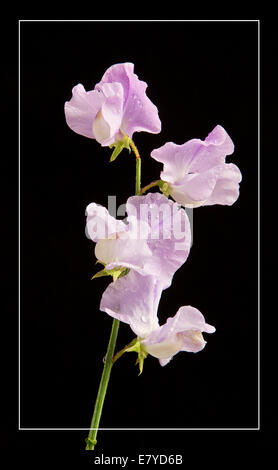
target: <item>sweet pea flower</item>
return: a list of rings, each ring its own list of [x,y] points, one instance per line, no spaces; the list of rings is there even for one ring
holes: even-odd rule
[[[232,154],[234,150],[234,145],[230,137],[222,126],[217,125],[204,141],[197,139],[193,139],[181,145],[169,142],[157,149],[154,149],[151,153],[152,158],[164,164],[163,170],[160,175],[162,180],[168,183],[168,192],[172,197],[176,201],[185,207],[193,208],[201,206],[217,204],[226,205],[232,205],[237,199],[239,195],[239,184],[242,178],[239,168],[234,164],[225,162],[226,156]]]
[[[151,276],[142,276],[137,271],[132,271],[115,283],[111,283],[106,289],[102,296],[100,309],[115,318],[130,325],[131,329],[139,338],[141,348],[147,353],[157,358],[162,366],[166,365],[172,358],[176,354],[181,351],[192,352],[198,352],[202,350],[206,344],[202,332],[211,333],[215,332],[215,328],[205,322],[204,317],[198,309],[191,306],[184,306],[180,307],[175,316],[167,319],[166,323],[160,326],[157,317],[157,310],[162,290],[162,286],[160,280]]]
[[[152,133],[159,133],[161,130],[161,122],[159,118],[157,108],[146,95],[147,84],[139,79],[137,75],[133,73],[134,68],[134,64],[130,63],[120,63],[112,66],[105,72],[100,82],[90,91],[86,91],[81,83],[77,85],[72,89],[72,96],[71,100],[65,103],[65,115],[68,126],[75,132],[89,138],[95,139],[103,146],[108,146],[122,140],[125,135],[131,138],[134,132],[139,131],[144,131]]]
[[[111,216],[105,208],[94,203],[89,204],[86,210],[87,215],[86,230],[87,236],[96,243],[95,250],[96,258],[105,265],[106,270],[121,268],[134,269],[142,275],[151,275],[160,278],[163,288],[169,287],[175,272],[187,259],[191,244],[191,234],[190,223],[185,210],[159,193],[150,193],[145,196],[134,196],[129,198],[126,205],[127,216],[126,223]]]

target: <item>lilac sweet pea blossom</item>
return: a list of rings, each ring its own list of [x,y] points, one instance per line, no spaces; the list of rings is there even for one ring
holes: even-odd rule
[[[162,290],[162,286],[160,280],[151,276],[143,276],[135,271],[131,271],[128,275],[120,279],[115,283],[111,283],[104,292],[101,300],[100,309],[115,318],[130,325],[134,333],[140,338],[140,342],[145,351],[158,359],[162,366],[166,365],[174,355],[181,351],[192,352],[198,352],[202,350],[206,343],[203,337],[202,332],[213,333],[216,329],[207,323],[199,310],[191,306],[181,306],[174,317],[170,317],[164,325],[159,326],[157,315],[157,310]]]
[[[139,131],[144,131],[152,133],[159,133],[161,130],[161,122],[159,118],[157,108],[146,95],[147,84],[139,79],[133,71],[135,65],[131,63],[120,63],[112,66],[105,72],[100,82],[90,91],[86,91],[81,83],[77,85],[72,89],[72,97],[70,101],[65,103],[65,115],[68,126],[75,132],[82,135],[96,140],[103,146],[109,146],[122,139],[126,134],[131,138],[134,132]]]
[[[181,145],[169,142],[159,148],[152,151],[151,156],[156,160],[165,164],[161,173],[161,179],[168,184],[168,190],[173,199],[185,207],[192,208],[207,205],[219,204],[224,205],[232,205],[237,199],[239,195],[239,184],[241,180],[241,173],[238,167],[234,164],[225,162],[226,156],[232,154],[234,150],[234,145],[231,139],[223,127],[217,125],[204,141],[197,139],[193,139]]]
[[[126,205],[127,215],[126,223],[111,216],[105,208],[94,203],[89,204],[86,210],[87,215],[86,232],[89,238],[96,242],[95,253],[98,260],[103,263],[108,270],[123,267],[134,270],[143,275],[152,275],[160,280],[163,290],[171,285],[173,274],[187,259],[191,244],[191,236],[190,223],[185,210],[159,193],[150,193],[145,196],[134,196],[129,198]]]

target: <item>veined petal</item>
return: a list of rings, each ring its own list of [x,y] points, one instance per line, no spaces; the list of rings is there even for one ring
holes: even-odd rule
[[[135,334],[141,337],[145,337],[158,327],[157,310],[158,305],[162,290],[162,288],[158,280],[151,276],[142,276],[135,271],[130,271],[127,275],[117,280],[115,284],[111,283],[106,289],[102,296],[100,307],[101,310],[107,313],[111,316],[123,322],[128,323]]]

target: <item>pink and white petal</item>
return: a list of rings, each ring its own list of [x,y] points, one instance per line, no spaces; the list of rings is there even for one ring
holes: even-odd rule
[[[134,333],[140,337],[145,337],[152,331],[158,328],[157,310],[160,297],[162,291],[158,280],[150,276],[142,276],[135,271],[131,271],[125,276],[118,279],[115,283],[111,283],[106,289],[102,296],[100,310],[121,321],[129,324]]]
[[[202,141],[198,139],[193,139],[182,145],[179,145],[172,142],[169,142],[157,149],[154,149],[151,153],[151,157],[160,162],[164,164],[163,170],[160,175],[161,179],[170,183],[175,183],[181,180],[189,170],[190,164],[194,155],[198,151],[202,144]]]
[[[106,99],[102,106],[101,111],[102,116],[104,120],[109,126],[109,136],[101,142],[102,146],[106,146],[110,145],[115,142],[121,126],[123,115],[123,109],[124,91],[122,85],[119,83],[104,83],[101,87],[97,87],[102,91]]]
[[[130,88],[131,93],[128,99],[124,112],[122,127],[122,131],[130,137],[132,137],[134,132],[146,131],[147,132],[156,134],[161,132],[161,122],[159,117],[157,108],[147,96],[145,91],[148,86],[143,82],[138,80],[136,74],[131,82],[133,82]]]
[[[212,333],[216,331],[215,327],[211,325],[206,323],[205,319],[201,312],[197,308],[190,306],[181,306],[173,318],[177,320],[174,325],[174,330],[177,332],[188,330],[195,330],[203,332]]]
[[[185,331],[177,334],[182,339],[183,345],[181,349],[181,351],[189,352],[193,352],[195,353],[199,352],[205,347],[206,343],[201,332],[197,331]]]
[[[204,205],[222,204],[223,205],[232,205],[238,199],[239,195],[239,184],[242,178],[241,172],[237,166],[231,163],[232,164],[226,164],[219,178],[218,179],[214,189],[207,201],[205,201]]]
[[[128,238],[124,239],[119,238],[114,240],[107,240],[99,241],[98,244],[103,243],[103,247],[102,252],[105,255],[102,261],[107,264],[106,269],[112,269],[117,266],[121,266],[130,268],[146,274],[149,274],[145,267],[146,260],[151,256],[151,252],[145,240],[137,240]],[[111,245],[109,248],[109,243]]]
[[[152,355],[163,361],[161,365],[167,364],[172,356],[176,354],[180,351],[197,352],[203,349],[206,343],[202,335],[203,331],[210,333],[215,331],[214,327],[206,323],[204,317],[198,309],[190,306],[183,306],[178,311],[174,317],[168,318],[166,323],[155,330],[146,338],[142,342],[147,351]]]
[[[86,235],[95,242],[97,242],[100,240],[116,236],[116,233],[126,232],[127,228],[126,224],[120,220],[118,220],[111,216],[106,208],[100,205],[92,203],[87,206],[86,211]]]
[[[124,96],[124,101],[123,105],[125,106],[129,95],[130,83],[129,76],[133,74],[134,64],[130,63],[118,63],[120,64],[115,64],[109,67],[104,74],[100,82],[94,87],[97,88],[105,83],[112,83],[116,82],[121,84],[123,88]]]
[[[209,170],[212,167],[216,166],[225,162],[226,155],[233,153],[234,149],[234,145],[224,128],[218,124],[204,141],[197,139],[192,139],[182,145],[178,145],[170,142],[159,148],[152,151],[151,156],[156,160],[164,163],[164,167],[161,173],[161,179],[172,184],[179,183],[184,176],[188,173],[198,173]]]
[[[156,343],[163,342],[169,339],[171,336],[188,331],[197,331],[211,333],[215,331],[214,327],[206,323],[204,317],[198,309],[194,307],[190,306],[184,306],[179,309],[174,317],[169,317],[164,325],[160,326],[158,330],[154,331],[148,338],[148,343]]]
[[[182,338],[177,335],[172,335],[168,337],[163,341],[159,341],[153,342],[155,341],[150,340],[150,337],[144,338],[141,342],[144,347],[148,353],[155,357],[159,359],[165,359],[167,360],[179,352],[183,346]]]
[[[186,174],[180,183],[175,185],[171,186],[174,190],[184,194],[187,199],[197,202],[207,200],[211,195],[214,189],[216,184],[219,177],[223,171],[225,164],[223,164],[211,168],[201,173]]]
[[[172,186],[170,185],[169,189],[171,197],[179,204],[186,208],[195,208],[199,207],[203,205],[205,201],[195,201],[189,198],[189,197],[184,191],[184,190],[183,186],[175,185]]]
[[[66,121],[69,127],[75,132],[86,137],[95,138],[93,132],[93,122],[105,99],[102,94],[95,90],[86,92],[82,84],[77,84],[72,90],[72,97],[70,101],[65,102],[64,108]]]
[[[221,148],[221,152],[226,155],[231,155],[234,151],[234,146],[233,142],[230,137],[226,131],[221,125],[217,125],[206,138],[205,141],[208,144],[212,144],[220,148]]]
[[[207,137],[200,147],[198,151],[194,156],[190,165],[189,171],[193,173],[196,172],[202,172],[206,171],[215,166],[225,163],[226,156],[232,154],[234,151],[234,145],[230,137],[226,131],[221,125],[217,125],[213,130]]]
[[[148,276],[150,275],[148,271],[146,272],[144,261],[141,259],[135,259],[131,261],[127,261],[123,259],[122,260],[114,262],[110,262],[106,265],[106,269],[110,270],[116,268],[121,267],[128,268],[128,269],[136,271],[138,273],[143,276]]]

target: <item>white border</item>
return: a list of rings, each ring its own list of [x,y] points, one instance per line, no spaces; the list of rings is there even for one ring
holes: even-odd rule
[[[147,19],[139,20],[134,19],[126,20],[106,20],[102,19],[94,20],[26,20],[18,20],[18,113],[18,195],[18,232],[19,236],[18,249],[18,324],[18,431],[88,431],[92,428],[48,428],[32,427],[28,428],[20,426],[20,412],[21,408],[20,397],[20,381],[21,377],[20,362],[20,347],[21,349],[20,332],[21,319],[20,314],[20,162],[20,71],[20,24],[26,22],[199,22],[256,22],[258,25],[258,113],[258,427],[246,428],[103,428],[99,427],[98,431],[256,431],[260,430],[260,405],[261,397],[260,380],[261,376],[260,372],[260,20],[168,20],[164,19],[154,20]]]

